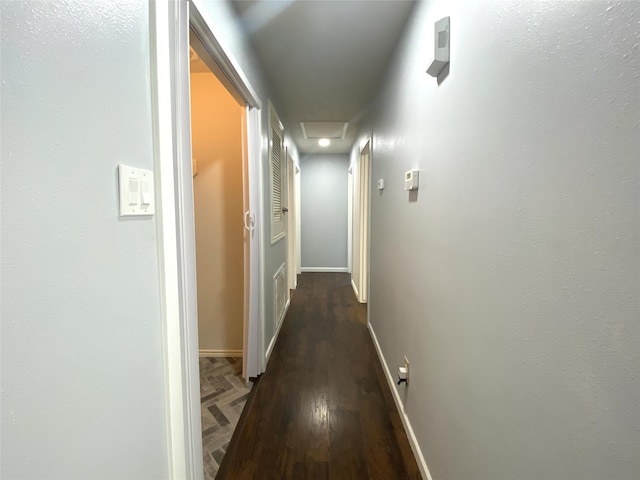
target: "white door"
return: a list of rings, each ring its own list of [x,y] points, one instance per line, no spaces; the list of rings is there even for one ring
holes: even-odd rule
[[[286,212],[287,178],[286,172],[287,168],[287,161],[284,149],[284,128],[275,111],[270,104],[270,122],[269,161],[270,174],[271,238],[271,244],[274,244],[286,236],[287,230]]]
[[[295,163],[291,157],[287,152],[287,169],[288,185],[287,206],[288,210],[287,215],[288,230],[287,234],[288,242],[288,250],[287,254],[288,262],[288,289],[295,289],[297,284],[296,241],[297,237],[296,228],[296,197],[297,193],[295,187],[295,177],[296,171]]]
[[[244,219],[245,225],[245,308],[243,354],[243,375],[245,379],[256,377],[260,374],[259,359],[262,352],[259,345],[260,329],[260,237],[257,222],[261,216],[259,198],[260,170],[259,160],[260,156],[259,134],[260,130],[260,112],[258,108],[247,107],[246,114],[246,153],[244,163],[246,170],[245,176],[246,200]]]

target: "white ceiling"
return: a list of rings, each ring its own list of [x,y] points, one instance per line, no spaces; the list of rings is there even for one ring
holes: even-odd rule
[[[366,108],[374,97],[386,73],[387,67],[414,5],[414,0],[232,0],[232,4],[251,41],[254,50],[272,88],[275,103],[301,153],[327,152],[336,153],[348,153],[355,140],[361,118]],[[305,139],[298,122],[350,122],[345,139],[332,140],[332,146],[325,148],[318,147],[317,140]]]

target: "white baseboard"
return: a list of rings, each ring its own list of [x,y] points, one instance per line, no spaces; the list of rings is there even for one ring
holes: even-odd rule
[[[367,325],[377,353],[381,363],[395,402],[412,450],[415,457],[423,479],[428,480],[432,480],[430,473],[414,433],[410,422],[404,410],[404,406],[400,398],[393,376],[392,376],[387,363],[385,359],[372,326],[369,322]]]
[[[353,278],[351,278],[351,284],[354,292],[356,296],[356,300],[357,298],[359,302],[359,293],[357,288],[353,280]]]
[[[348,268],[344,267],[301,267],[301,272],[337,272],[341,273],[344,272],[348,272]]]
[[[265,356],[265,369],[271,354],[274,347],[287,312],[290,305],[290,300],[287,300],[282,316],[280,320],[276,331],[267,349]]]
[[[199,352],[199,357],[243,357],[243,350],[216,350],[200,349]]]

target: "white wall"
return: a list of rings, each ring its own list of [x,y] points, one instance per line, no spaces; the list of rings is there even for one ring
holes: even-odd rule
[[[39,479],[161,479],[167,477],[166,437],[156,217],[118,218],[117,163],[151,169],[153,165],[148,14],[147,2],[112,2],[108,3],[11,1],[1,3],[1,129],[2,275],[1,306],[1,477]]]
[[[336,154],[310,154],[301,156],[300,162],[301,174],[301,257],[303,270],[347,271],[347,235],[348,178],[349,156]]]
[[[270,136],[268,129],[268,110],[267,101],[270,97],[270,88],[257,62],[248,42],[236,20],[228,2],[220,1],[214,1],[194,0],[193,2],[200,11],[214,34],[228,54],[244,73],[256,90],[262,102],[261,117],[262,141],[262,170],[264,178],[268,178],[269,173],[268,144]],[[269,192],[268,183],[264,183],[262,191],[264,209],[262,219],[258,219],[256,227],[261,233],[265,250],[263,275],[264,289],[264,326],[263,335],[265,352],[275,333],[274,327],[273,277],[275,273],[286,260],[286,238],[271,246],[269,207]],[[289,152],[294,160],[298,163],[298,154],[295,146],[285,130]],[[277,111],[278,106],[276,102],[272,100]],[[287,131],[287,123],[283,120],[285,125]]]
[[[396,368],[405,353],[411,361],[411,385],[399,390],[410,421],[433,478],[640,479],[639,291],[640,265],[639,233],[640,85],[640,4],[633,2],[454,2],[438,0],[419,4],[369,122],[374,132],[372,182],[384,177],[386,190],[372,194],[370,319],[390,368]],[[451,73],[440,85],[425,73],[433,54],[433,23],[447,14],[451,16]],[[416,196],[402,190],[404,171],[419,167],[421,187]]]

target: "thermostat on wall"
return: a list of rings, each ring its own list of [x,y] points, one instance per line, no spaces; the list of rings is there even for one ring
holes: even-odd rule
[[[408,191],[413,190],[417,190],[419,186],[419,170],[410,170],[405,173],[405,183],[404,190]]]

